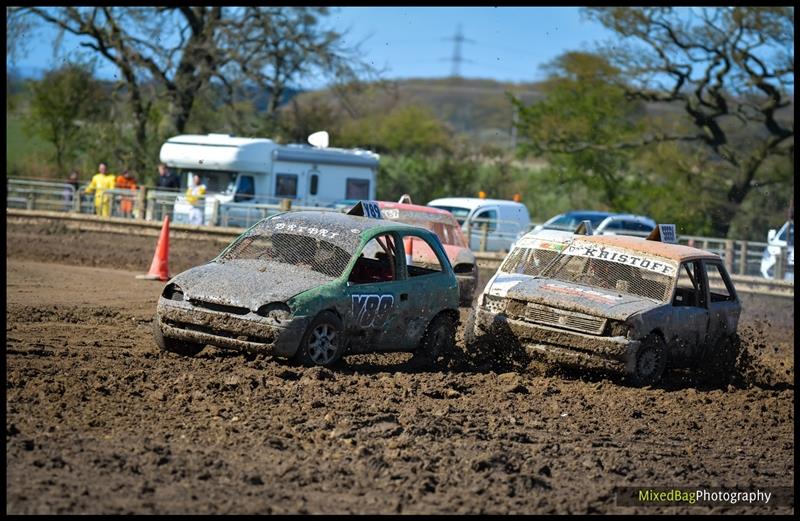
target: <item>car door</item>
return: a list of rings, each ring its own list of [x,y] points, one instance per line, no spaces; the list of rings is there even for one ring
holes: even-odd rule
[[[407,345],[403,334],[405,317],[409,314],[409,283],[403,275],[404,267],[399,257],[398,236],[393,233],[383,233],[372,238],[365,244],[348,276],[346,295],[347,307],[344,318],[344,324],[350,343],[350,352],[366,352],[376,350],[402,350]]]
[[[709,319],[709,312],[707,306],[707,297],[704,270],[700,261],[690,261],[681,263],[672,304],[672,315],[667,340],[670,346],[670,356],[674,362],[685,362],[697,355],[705,342]]]
[[[727,272],[721,262],[705,260],[703,263],[708,283],[708,299],[709,321],[706,344],[709,349],[716,344],[719,339],[736,331],[740,309],[740,304]]]
[[[409,293],[403,332],[407,338],[409,349],[416,347],[428,325],[438,313],[447,308],[457,308],[457,301],[448,302],[448,295],[457,295],[458,287],[455,277],[450,277],[452,267],[442,248],[433,243],[428,234],[411,231],[402,231],[403,240],[400,245],[402,249],[403,272],[407,280]]]

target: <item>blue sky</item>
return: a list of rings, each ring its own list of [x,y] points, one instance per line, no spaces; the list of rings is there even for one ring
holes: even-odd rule
[[[360,43],[363,58],[377,67],[385,69],[385,77],[392,79],[415,77],[445,77],[453,72],[454,37],[459,26],[465,41],[461,46],[460,76],[471,78],[486,78],[501,81],[528,82],[544,78],[539,67],[567,50],[590,49],[593,43],[610,37],[611,33],[598,24],[581,18],[579,9],[574,7],[345,7],[333,9],[325,24],[340,31],[347,30],[347,44]],[[30,42],[28,55],[17,61],[16,66],[26,73],[44,71],[59,61],[53,55],[53,43],[56,32],[52,29],[42,29]],[[96,71],[99,76],[110,79],[117,70],[100,60]],[[77,48],[77,39],[66,36],[63,48],[68,51]],[[302,87],[317,88],[323,86],[310,80]]]

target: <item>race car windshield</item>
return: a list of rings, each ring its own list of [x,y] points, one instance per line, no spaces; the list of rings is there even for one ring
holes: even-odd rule
[[[663,273],[649,269],[644,269],[628,264],[584,256],[571,254],[564,252],[540,274],[541,277],[608,290],[646,298],[661,302],[669,301],[673,285],[676,267],[667,264]],[[636,258],[636,253],[631,253],[625,258]],[[651,261],[645,260],[649,267]]]
[[[220,262],[247,259],[277,262],[310,270],[334,278],[340,277],[344,272],[358,244],[358,240],[336,241],[337,234],[324,228],[295,226],[293,230],[288,230],[286,226],[275,228],[275,222],[270,226],[257,226],[241,237],[216,260]],[[347,246],[352,246],[352,251],[347,251]]]
[[[517,247],[510,253],[500,269],[501,272],[511,274],[523,274],[533,276],[537,275],[548,266],[550,262],[558,256],[558,251],[544,249]]]

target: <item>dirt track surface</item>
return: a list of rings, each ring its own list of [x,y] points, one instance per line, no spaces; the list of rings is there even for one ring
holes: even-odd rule
[[[133,279],[150,265],[155,238],[89,234],[53,229],[48,233],[7,225],[7,513],[637,513],[794,512],[794,508],[715,507],[618,507],[612,493],[614,486],[720,486],[753,489],[793,485],[794,475],[794,328],[777,329],[755,319],[744,324],[752,371],[740,386],[704,387],[675,374],[657,389],[636,389],[601,375],[555,375],[497,364],[458,363],[448,370],[432,370],[403,354],[350,357],[334,370],[300,367],[269,358],[252,359],[209,348],[193,359],[159,352],[152,340],[151,320],[162,284]],[[173,240],[171,255],[173,273],[208,260],[222,247]]]

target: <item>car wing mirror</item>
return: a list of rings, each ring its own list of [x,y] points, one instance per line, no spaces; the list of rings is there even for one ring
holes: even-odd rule
[[[774,240],[777,233],[778,232],[774,229],[770,229],[768,233],[768,242],[772,242]]]

